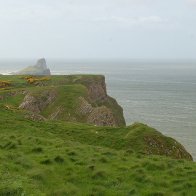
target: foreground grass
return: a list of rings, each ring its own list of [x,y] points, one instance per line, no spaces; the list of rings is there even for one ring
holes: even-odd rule
[[[6,110],[1,107],[0,112],[1,117],[0,122],[0,195],[99,195],[195,195],[196,191],[196,163],[183,160],[176,160],[169,158],[158,156],[148,156],[141,154],[136,148],[132,149],[122,145],[122,141],[118,143],[113,137],[119,138],[120,134],[120,129],[108,128],[103,128],[86,125],[60,122],[35,122],[24,119],[22,112]]]

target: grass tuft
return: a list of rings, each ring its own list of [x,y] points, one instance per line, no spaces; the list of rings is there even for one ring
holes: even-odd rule
[[[63,158],[60,156],[56,156],[54,159],[55,162],[60,163],[64,163],[64,158]]]

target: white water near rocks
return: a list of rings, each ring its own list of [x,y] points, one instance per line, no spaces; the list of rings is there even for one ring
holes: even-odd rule
[[[196,63],[184,62],[162,63],[164,62],[143,62],[139,61],[133,62],[83,62],[74,63],[61,60],[48,60],[48,66],[51,70],[52,74],[102,74],[106,76],[106,79],[108,94],[115,98],[123,108],[127,124],[130,124],[136,121],[145,123],[156,128],[163,133],[176,139],[182,143],[185,147],[193,156],[196,160]],[[6,74],[17,71],[29,65],[33,65],[36,60],[2,60],[0,63],[0,73]]]

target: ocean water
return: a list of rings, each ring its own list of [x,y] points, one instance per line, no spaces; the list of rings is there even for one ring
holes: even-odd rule
[[[174,138],[181,142],[194,158],[196,161],[196,63],[190,62],[160,62],[152,61],[144,62],[140,61],[130,62],[88,62],[69,62],[62,60],[48,60],[48,65],[53,74],[102,74],[106,76],[106,79],[108,94],[117,99],[118,103],[123,107],[127,125],[137,122],[145,123],[157,129],[166,135]],[[28,65],[33,65],[35,60],[0,60],[0,73],[7,74],[19,70]]]

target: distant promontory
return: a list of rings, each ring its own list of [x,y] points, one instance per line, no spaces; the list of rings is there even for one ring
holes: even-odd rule
[[[51,75],[50,69],[47,67],[46,60],[43,58],[42,58],[38,60],[36,64],[37,65],[31,66],[29,66],[20,71],[15,74],[20,75]]]

